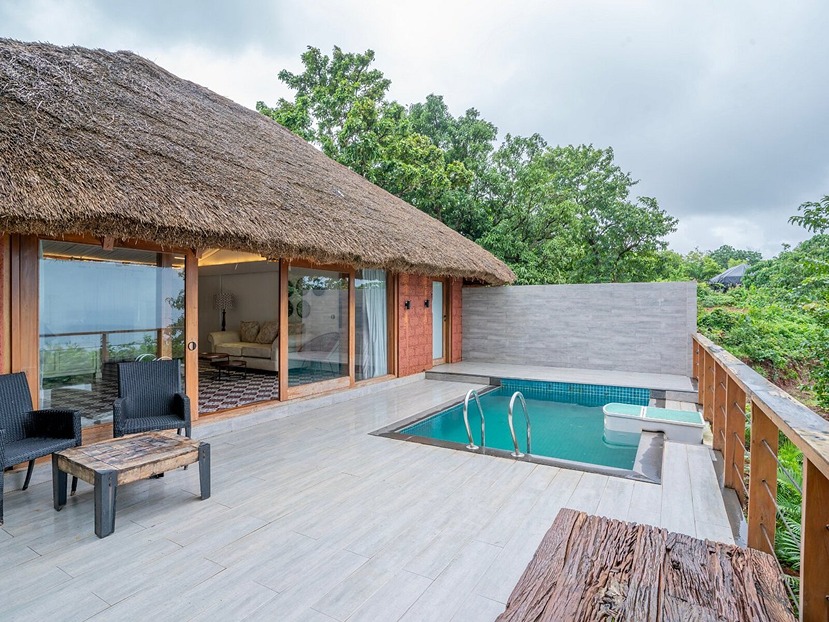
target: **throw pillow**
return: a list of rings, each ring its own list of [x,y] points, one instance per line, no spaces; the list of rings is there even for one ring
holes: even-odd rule
[[[251,321],[242,321],[240,324],[240,338],[242,342],[254,343],[255,342],[260,329],[259,322]]]
[[[279,323],[275,321],[267,321],[261,324],[256,341],[257,343],[266,344],[272,344],[278,335],[279,327]]]

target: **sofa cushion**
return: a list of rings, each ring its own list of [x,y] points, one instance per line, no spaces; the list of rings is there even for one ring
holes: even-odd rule
[[[239,342],[229,342],[214,346],[214,351],[218,353],[227,354],[231,356],[241,356],[243,347],[250,344]]]
[[[263,358],[271,358],[271,349],[270,345],[256,344],[247,344],[242,348],[241,355],[246,357]]]
[[[251,321],[242,321],[240,324],[240,341],[251,343],[256,341],[260,328],[259,322]]]
[[[261,344],[272,344],[275,339],[277,338],[279,330],[279,323],[275,321],[267,321],[262,323],[260,327],[259,332],[255,341]]]

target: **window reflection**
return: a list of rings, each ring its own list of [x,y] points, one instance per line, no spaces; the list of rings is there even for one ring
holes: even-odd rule
[[[81,411],[84,426],[111,421],[112,403],[117,395],[117,362],[184,357],[184,257],[172,254],[121,248],[106,250],[98,246],[43,240],[40,247],[39,284],[40,382],[41,407],[69,408]]]
[[[291,338],[288,355],[289,367],[289,386],[296,386],[348,376],[348,299],[349,277],[346,273],[290,266],[288,274],[288,322]]]

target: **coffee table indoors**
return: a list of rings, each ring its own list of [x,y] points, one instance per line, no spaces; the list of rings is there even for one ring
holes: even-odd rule
[[[60,510],[67,502],[67,475],[73,475],[94,486],[95,522],[95,533],[100,539],[109,535],[115,530],[115,514],[116,492],[119,486],[166,472],[195,462],[199,463],[201,499],[210,498],[210,445],[206,443],[179,436],[171,431],[142,433],[60,451],[52,454],[53,484],[53,500],[55,509]]]

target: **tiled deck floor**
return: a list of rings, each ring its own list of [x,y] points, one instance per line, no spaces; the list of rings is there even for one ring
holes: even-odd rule
[[[473,384],[421,381],[211,438],[213,467],[213,497],[198,501],[198,469],[176,470],[162,479],[135,483],[119,490],[116,533],[101,541],[94,536],[92,489],[81,481],[78,495],[59,513],[51,508],[51,485],[44,481],[21,493],[18,473],[7,477],[6,523],[0,533],[0,620],[371,620],[494,620],[559,509],[565,506],[614,517],[647,522],[704,537],[730,540],[706,448],[668,445],[662,486],[370,436],[368,432],[464,394]]]

